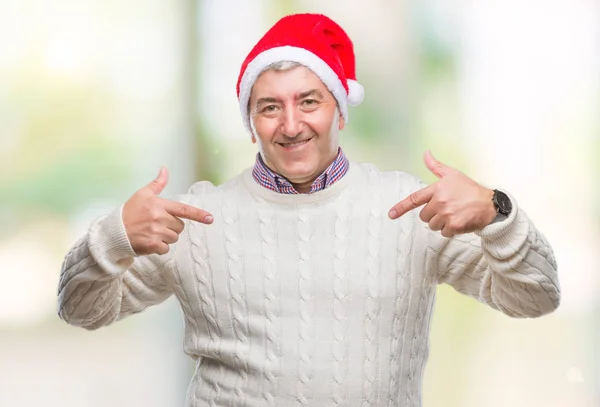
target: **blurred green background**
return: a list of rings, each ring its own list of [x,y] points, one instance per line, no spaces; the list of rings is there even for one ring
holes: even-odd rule
[[[432,328],[431,354],[424,380],[424,407],[596,407],[600,405],[600,287],[598,251],[600,244],[599,124],[600,100],[600,6],[597,1],[401,0],[342,1],[208,0],[189,1],[5,0],[0,2],[0,326],[0,406],[182,406],[192,366],[181,350],[183,320],[174,300],[94,333],[68,326],[56,317],[56,289],[63,256],[95,217],[106,213],[155,177],[161,165],[169,167],[172,179],[163,196],[172,198],[197,180],[225,181],[253,163],[256,151],[244,129],[238,111],[235,87],[240,64],[259,37],[284,13],[321,11],[339,22],[355,41],[358,77],[367,92],[363,105],[350,109],[350,122],[342,136],[342,146],[352,160],[373,162],[383,169],[405,170],[433,182],[421,159],[425,149],[484,184],[509,190],[554,246],[564,296],[559,311],[538,320],[513,320],[441,285]]]

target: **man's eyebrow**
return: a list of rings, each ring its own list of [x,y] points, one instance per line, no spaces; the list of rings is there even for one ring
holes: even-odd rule
[[[307,91],[299,93],[296,97],[296,99],[303,99],[312,96],[316,97],[323,98],[322,92],[317,89],[312,89]],[[273,97],[263,97],[258,99],[257,100],[255,106],[259,106],[263,104],[270,103],[281,103],[280,99]]]
[[[321,98],[323,98],[323,94],[318,90],[317,89],[314,89],[298,94],[297,99],[302,99],[311,96],[315,96]]]
[[[264,98],[259,98],[256,102],[256,106],[267,103],[277,103],[280,101],[276,98],[272,97],[262,97]]]

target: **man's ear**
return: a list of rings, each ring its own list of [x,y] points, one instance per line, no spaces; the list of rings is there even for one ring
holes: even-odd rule
[[[253,119],[250,115],[249,120],[250,130],[251,136],[251,140],[254,145],[257,141],[256,136],[256,132]]]
[[[339,130],[343,130],[345,126],[345,120],[341,113],[340,112],[339,123]]]

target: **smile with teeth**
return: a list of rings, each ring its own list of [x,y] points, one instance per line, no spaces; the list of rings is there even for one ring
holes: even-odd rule
[[[309,142],[312,138],[311,136],[311,138],[301,141],[290,143],[278,143],[282,146],[286,148],[291,148],[303,145]]]

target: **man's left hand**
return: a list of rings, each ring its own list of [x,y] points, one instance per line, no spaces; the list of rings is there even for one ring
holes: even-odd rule
[[[497,214],[492,199],[494,191],[482,186],[459,171],[444,164],[434,158],[430,151],[426,151],[424,158],[426,166],[440,180],[424,188],[411,194],[406,198],[398,203],[390,210],[389,215],[390,219],[396,219],[414,209],[424,205],[419,215],[422,221],[427,223],[432,230],[441,231],[442,236],[449,237],[459,234],[467,233],[483,229],[493,221]]]

